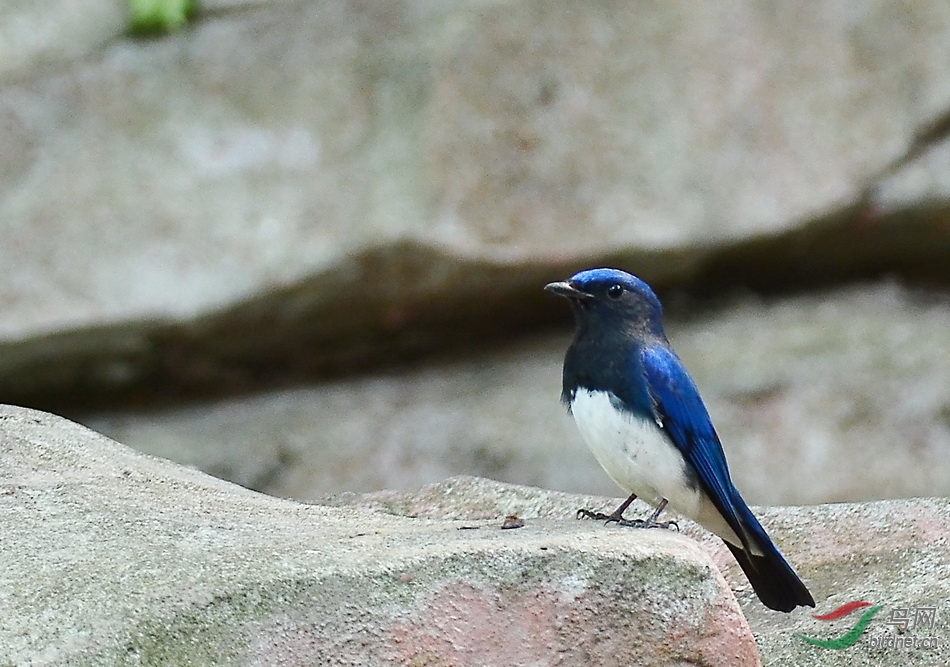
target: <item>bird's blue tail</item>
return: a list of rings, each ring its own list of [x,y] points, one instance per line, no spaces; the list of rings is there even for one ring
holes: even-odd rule
[[[768,536],[756,517],[741,499],[733,505],[743,531],[739,534],[745,546],[741,547],[725,542],[742,569],[762,603],[768,607],[778,611],[789,612],[798,606],[816,606],[813,598],[807,588]],[[752,552],[752,547],[763,555],[758,555]]]

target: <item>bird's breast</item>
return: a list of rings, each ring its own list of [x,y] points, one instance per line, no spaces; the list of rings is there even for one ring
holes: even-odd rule
[[[678,511],[687,516],[696,516],[703,501],[702,494],[686,473],[687,467],[683,457],[654,420],[637,415],[623,408],[619,400],[609,392],[577,388],[571,403],[571,411],[582,436],[600,464],[612,479],[621,487],[654,505],[664,498]]]

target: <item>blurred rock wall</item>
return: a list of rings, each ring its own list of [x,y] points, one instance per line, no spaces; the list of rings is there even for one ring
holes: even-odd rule
[[[408,487],[462,473],[574,491],[613,493],[558,404],[560,356],[570,334],[541,331],[567,319],[566,309],[540,292],[543,283],[591,265],[616,265],[641,275],[669,298],[672,337],[703,388],[741,489],[759,504],[950,494],[950,339],[945,288],[950,281],[950,10],[946,3],[828,2],[810,6],[750,0],[712,7],[689,2],[222,2],[205,2],[194,23],[173,35],[132,39],[123,3],[62,2],[0,5],[0,400],[59,410],[126,442],[272,493],[313,499],[331,491]]]

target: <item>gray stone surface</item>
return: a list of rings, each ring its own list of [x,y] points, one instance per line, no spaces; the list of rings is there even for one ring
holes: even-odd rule
[[[670,322],[670,337],[700,386],[725,447],[736,482],[751,503],[800,504],[918,496],[950,496],[950,337],[950,302],[942,296],[880,283],[768,301],[742,296],[700,316]],[[90,414],[80,420],[120,441],[268,493],[310,500],[332,492],[411,488],[461,473],[573,492],[611,494],[618,491],[584,446],[572,421],[558,401],[561,362],[571,334],[566,330],[475,357],[324,383],[315,386],[163,410]],[[563,304],[551,298],[549,308],[566,310]]]
[[[0,4],[0,86],[15,80],[41,78],[69,65],[70,61],[96,57],[95,53],[117,37],[126,26],[127,14],[124,3],[120,0],[48,0],[44,2],[34,2],[30,0],[8,0]],[[26,165],[30,156],[6,155],[0,158],[0,165]],[[5,170],[0,169],[0,176],[6,176]]]
[[[950,566],[950,499],[919,498],[866,503],[756,509],[757,516],[812,591],[817,603],[816,614],[827,614],[847,602],[859,600],[882,606],[851,648],[835,650],[808,645],[798,635],[829,641],[840,637],[854,626],[861,614],[856,612],[835,621],[818,621],[802,608],[790,614],[775,613],[760,604],[723,542],[687,519],[679,520],[683,535],[696,539],[722,569],[754,633],[765,665],[814,667],[864,665],[945,665],[950,661],[950,614],[946,610],[950,586],[944,574]],[[345,494],[324,501],[335,506],[368,508],[403,516],[476,520],[513,510],[526,517],[556,518],[571,517],[578,507],[614,508],[621,498],[594,498],[500,484],[488,480],[457,478],[409,492],[386,491],[363,495]],[[933,626],[908,627],[903,631],[890,622],[904,610],[937,608]],[[901,639],[913,640],[916,636],[919,644],[888,648]]]
[[[759,665],[759,657],[750,630],[723,578],[706,553],[687,537],[664,531],[637,532],[605,529],[598,524],[540,518],[533,512],[523,529],[501,530],[503,512],[463,520],[410,518],[358,507],[307,506],[258,494],[162,460],[147,457],[61,418],[19,408],[0,407],[0,444],[4,453],[0,481],[0,598],[6,610],[0,622],[0,653],[8,664],[158,665],[213,664],[280,665],[313,664],[422,665],[636,664]],[[495,503],[504,487],[478,480],[450,482],[476,506],[486,494]],[[513,488],[506,512],[527,511],[533,491]]]
[[[873,193],[872,206],[884,213],[897,213],[911,211],[920,208],[932,207],[941,210],[946,210],[946,203],[950,197],[950,141],[945,139],[924,145],[921,150],[893,173],[880,181]]]

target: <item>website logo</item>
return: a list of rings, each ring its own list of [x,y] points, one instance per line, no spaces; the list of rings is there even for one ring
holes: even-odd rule
[[[847,648],[855,644],[864,632],[874,615],[881,609],[882,605],[871,606],[870,602],[862,601],[851,601],[826,614],[812,616],[816,619],[822,621],[833,621],[848,615],[858,609],[869,607],[849,630],[839,637],[829,640],[823,640],[796,633],[796,636],[809,643],[823,648],[837,650]]]
[[[938,643],[937,637],[908,634],[909,630],[927,629],[933,631],[936,620],[936,606],[918,606],[914,607],[894,607],[886,624],[894,627],[896,634],[872,637],[869,644],[870,648],[936,648]],[[808,643],[825,649],[838,650],[849,648],[858,642],[873,618],[885,605],[874,605],[864,600],[855,600],[844,604],[827,614],[813,615],[816,620],[830,622],[846,617],[859,610],[864,610],[850,628],[838,637],[830,639],[822,639],[797,633],[796,636]]]

